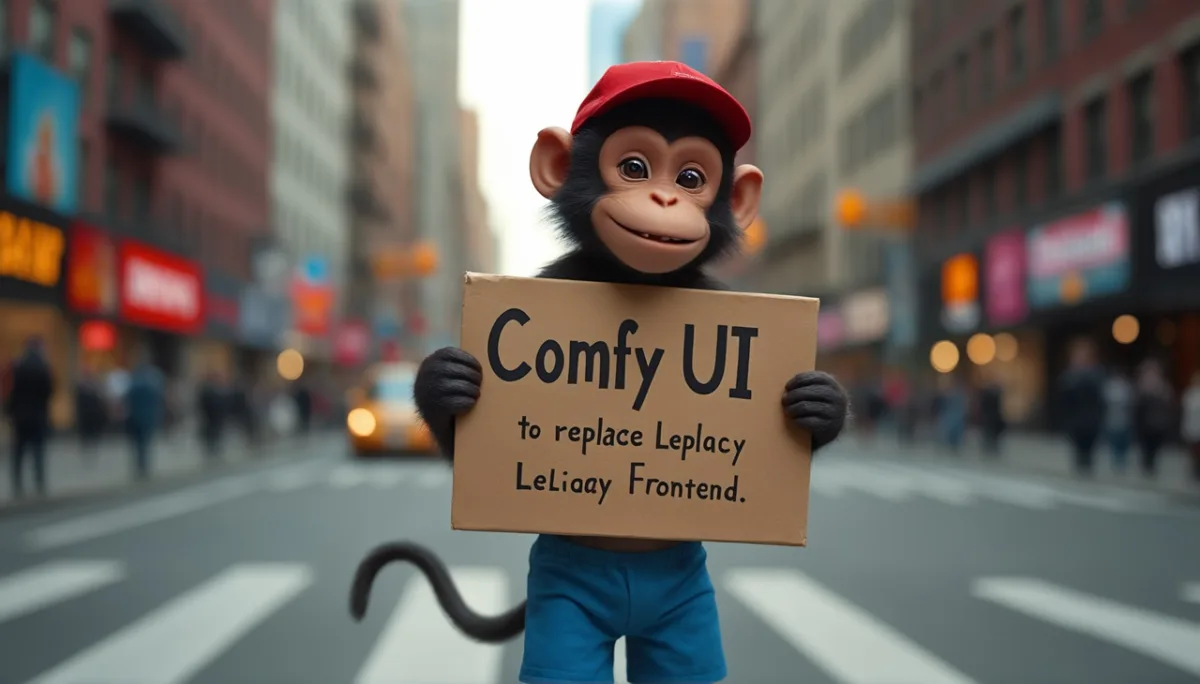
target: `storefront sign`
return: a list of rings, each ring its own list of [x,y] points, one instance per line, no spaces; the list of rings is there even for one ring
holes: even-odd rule
[[[243,343],[256,348],[273,349],[279,346],[284,335],[290,325],[290,302],[285,295],[271,294],[255,284],[242,290],[239,308],[239,335]]]
[[[1039,226],[1030,231],[1027,243],[1028,253],[1028,300],[1033,308],[1047,308],[1078,303],[1082,301],[1121,292],[1128,286],[1130,277],[1129,244],[1129,223],[1124,207],[1117,203],[1111,203],[1092,210]]]
[[[963,253],[952,257],[943,263],[941,275],[942,311],[941,320],[944,328],[950,333],[966,333],[978,328],[980,321],[978,260],[974,254]]]
[[[355,366],[364,362],[370,349],[371,337],[370,330],[366,324],[359,322],[344,322],[338,327],[333,344],[333,354],[335,363],[347,366]]]
[[[302,262],[292,280],[291,289],[294,318],[293,325],[296,331],[305,335],[319,337],[327,335],[330,331],[334,300],[332,284],[329,279],[328,265],[323,258],[315,255],[309,255]]]
[[[60,281],[66,246],[63,230],[52,225],[16,215],[8,211],[0,211],[0,276],[45,288],[56,288]]]
[[[196,334],[204,328],[204,284],[201,269],[191,261],[130,241],[123,241],[119,248],[121,297],[120,302],[120,317],[133,324],[180,334]]]
[[[887,287],[889,298],[889,317],[888,346],[895,350],[908,349],[916,345],[918,337],[918,311],[917,278],[914,267],[910,242],[905,240],[888,244],[885,250],[885,259]]]
[[[74,214],[76,210],[78,187],[80,92],[75,81],[30,54],[18,52],[10,57],[8,115],[7,189],[13,196],[63,214]]]
[[[87,321],[79,325],[79,342],[82,349],[88,351],[108,351],[115,348],[117,335],[115,327],[110,321]]]
[[[112,239],[101,230],[83,223],[76,223],[71,227],[69,256],[67,264],[67,303],[72,310],[82,313],[96,315],[114,315],[117,310],[118,300],[116,247]]]
[[[1155,248],[1156,262],[1160,268],[1169,269],[1200,263],[1200,188],[1189,188],[1159,198],[1155,203]]]
[[[842,345],[845,338],[843,320],[840,311],[833,310],[829,311],[821,311],[818,316],[817,342],[819,351],[829,351]]]
[[[1028,310],[1025,288],[1026,238],[1023,230],[1015,229],[996,235],[988,241],[985,253],[985,272],[986,283],[985,292],[988,323],[993,326],[1006,326],[1018,323],[1026,317]]]
[[[888,294],[884,288],[875,288],[850,295],[843,302],[840,308],[845,332],[845,340],[847,344],[866,344],[882,340],[888,330],[890,317]]]

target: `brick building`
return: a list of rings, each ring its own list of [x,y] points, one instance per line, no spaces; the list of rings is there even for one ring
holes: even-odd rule
[[[1172,363],[1178,375],[1195,366],[1200,324],[1191,316],[1200,306],[1200,298],[1166,304],[1163,297],[1148,297],[1169,274],[1155,262],[1157,219],[1152,192],[1172,184],[1187,189],[1179,174],[1196,173],[1200,102],[1200,6],[1168,0],[992,0],[968,3],[916,0],[913,4],[912,76],[916,165],[913,186],[921,215],[915,241],[920,274],[921,337],[927,343],[946,339],[964,351],[963,360],[948,351],[936,362],[942,371],[965,368],[969,377],[999,373],[1009,387],[1008,411],[1012,420],[1034,422],[1057,407],[1046,399],[1047,382],[1060,372],[1069,340],[1082,334],[1101,344],[1106,361],[1120,367],[1155,355]],[[1200,236],[1194,208],[1171,226],[1178,232]]]
[[[420,237],[417,228],[415,161],[415,79],[411,58],[411,30],[399,4],[382,0],[363,0],[352,4],[352,23],[355,39],[354,55],[350,70],[353,92],[351,124],[351,183],[349,195],[351,211],[351,275],[347,314],[353,318],[370,319],[382,337],[395,338],[403,322],[420,307],[416,284],[403,279],[409,275],[393,271],[384,273],[374,268],[373,255],[405,253],[415,247]]]
[[[214,366],[232,370],[237,361],[239,288],[248,277],[250,240],[268,231],[269,110],[272,2],[201,3],[161,0],[82,2],[11,0],[0,4],[8,76],[7,117],[53,116],[79,154],[66,154],[61,146],[42,150],[52,158],[57,186],[77,188],[74,201],[23,201],[8,187],[6,212],[49,226],[61,236],[62,270],[43,307],[5,317],[26,334],[37,331],[52,342],[56,370],[68,375],[83,364],[99,371],[132,363],[136,350],[145,350],[169,378],[187,381]],[[14,69],[47,74],[19,94],[12,82]],[[79,91],[79,111],[66,111],[64,88]],[[31,141],[6,139],[7,151]]]

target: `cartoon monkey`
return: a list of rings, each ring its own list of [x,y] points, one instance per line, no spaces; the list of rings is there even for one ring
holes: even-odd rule
[[[545,268],[538,277],[712,290],[726,288],[703,272],[703,267],[734,248],[757,215],[764,175],[752,165],[734,166],[735,153],[751,138],[751,120],[737,100],[709,78],[676,61],[615,65],[602,76],[579,109],[571,131],[548,127],[539,133],[529,161],[532,183],[550,203],[560,231],[574,248]],[[526,602],[497,617],[480,616],[466,606],[443,562],[433,552],[412,543],[387,544],[374,550],[360,565],[351,592],[351,615],[363,618],[373,577],[389,562],[408,561],[426,575],[448,617],[467,635],[482,642],[503,642],[525,631],[521,682],[612,682],[614,640],[625,636],[629,677],[632,682],[717,682],[727,676],[715,598],[702,543],[540,535],[531,550]],[[459,348],[443,348],[426,357],[418,371],[413,394],[418,408],[446,457],[454,459],[455,418],[471,410],[481,393],[482,367],[476,358]],[[836,439],[849,411],[846,393],[835,379],[822,371],[796,373],[780,390],[781,410],[810,435],[814,452]]]

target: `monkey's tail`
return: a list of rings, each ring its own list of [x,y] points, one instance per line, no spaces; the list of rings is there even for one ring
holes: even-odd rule
[[[361,621],[365,615],[373,582],[383,567],[392,562],[409,562],[416,566],[429,581],[440,605],[452,622],[465,634],[475,640],[486,643],[499,643],[510,640],[523,632],[525,627],[525,601],[506,612],[496,616],[484,616],[473,611],[464,601],[447,568],[440,558],[427,548],[409,542],[394,542],[379,546],[369,553],[360,563],[355,574],[350,597],[350,612],[355,621]]]

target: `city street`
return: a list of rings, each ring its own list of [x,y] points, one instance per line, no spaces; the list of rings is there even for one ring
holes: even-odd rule
[[[363,553],[381,541],[409,537],[433,546],[453,565],[470,603],[480,611],[497,612],[522,598],[529,536],[454,532],[449,529],[451,470],[435,460],[350,463],[338,438],[326,436],[294,452],[246,463],[168,489],[0,517],[0,682],[7,684],[251,684],[482,684],[515,682],[521,654],[520,640],[500,648],[468,643],[449,626],[423,581],[414,581],[410,570],[389,570],[376,585],[370,613],[361,625],[350,620],[347,597],[352,571]],[[987,471],[943,462],[870,459],[845,446],[824,455],[815,467],[807,549],[709,544],[710,569],[718,591],[730,677],[734,684],[1004,684],[1073,683],[1168,684],[1200,681],[1200,508],[1182,498],[1125,488]]]

